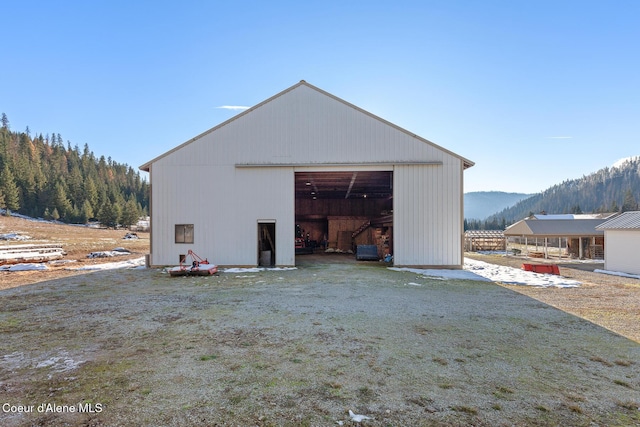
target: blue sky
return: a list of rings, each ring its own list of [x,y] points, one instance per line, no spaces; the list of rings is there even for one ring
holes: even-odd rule
[[[64,141],[82,148],[86,142],[94,153],[136,167],[239,113],[218,107],[226,105],[253,106],[302,79],[477,163],[465,173],[465,191],[538,192],[567,179],[579,178],[626,157],[640,155],[640,0],[471,1],[241,1],[38,1],[26,0],[0,2],[2,53],[0,69],[0,111],[7,114],[12,130],[62,134]]]

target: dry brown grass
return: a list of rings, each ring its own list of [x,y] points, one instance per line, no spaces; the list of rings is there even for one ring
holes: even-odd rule
[[[561,276],[582,282],[581,287],[566,289],[533,287],[501,284],[505,287],[597,324],[635,341],[640,343],[640,280],[636,279],[593,272],[594,269],[603,269],[603,263],[559,263]],[[464,256],[490,263],[520,268],[522,264],[531,260],[519,257],[506,257],[499,255],[484,255],[468,253]],[[535,260],[537,264],[545,260]]]
[[[94,264],[114,261],[110,258],[88,259],[87,255],[92,252],[112,250],[117,247],[123,247],[131,251],[132,255],[120,257],[117,260],[123,260],[142,257],[149,252],[149,233],[143,232],[137,232],[140,239],[136,240],[123,240],[127,230],[100,229],[81,226],[48,223],[28,220],[12,217],[0,216],[0,234],[15,233],[31,237],[25,241],[0,241],[0,245],[5,246],[10,245],[48,243],[60,243],[66,253],[64,260],[74,262],[67,264],[51,264],[47,271],[0,272],[0,289],[6,289],[23,285],[61,278],[84,273],[85,272],[66,269],[78,263],[85,264]]]

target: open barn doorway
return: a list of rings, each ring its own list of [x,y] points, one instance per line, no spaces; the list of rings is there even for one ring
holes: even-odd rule
[[[258,221],[258,265],[266,267],[274,266],[276,262],[276,246],[275,242],[276,234],[276,225],[275,221]]]
[[[366,245],[372,258],[382,259],[393,254],[393,170],[341,170],[339,171],[296,171],[295,176],[295,235],[296,259],[312,254],[315,256],[306,258],[322,261],[320,254],[329,255],[342,255],[347,259],[355,259],[359,247],[362,251]]]

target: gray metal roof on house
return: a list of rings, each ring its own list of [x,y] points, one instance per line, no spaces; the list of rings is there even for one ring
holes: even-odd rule
[[[629,212],[625,212],[615,217],[608,220],[597,227],[599,230],[620,229],[640,229],[640,211],[631,211]]]
[[[505,236],[525,236],[548,237],[579,237],[600,236],[604,235],[604,231],[595,228],[607,220],[603,218],[601,219],[547,219],[545,220],[529,219],[522,220],[508,227],[504,232]]]
[[[594,213],[592,214],[536,214],[526,219],[551,220],[572,220],[595,219],[605,219],[611,217],[617,213]]]

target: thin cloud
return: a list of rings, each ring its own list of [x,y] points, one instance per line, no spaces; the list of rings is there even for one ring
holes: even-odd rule
[[[237,111],[241,111],[249,109],[251,107],[245,106],[239,106],[223,105],[225,106],[220,106],[215,108],[222,109]]]
[[[570,136],[548,136],[550,137],[546,137],[546,139],[571,139],[574,137]]]

